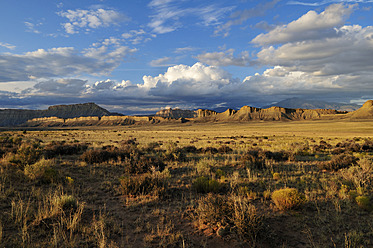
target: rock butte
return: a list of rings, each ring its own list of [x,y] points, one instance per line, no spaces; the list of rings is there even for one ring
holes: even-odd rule
[[[245,106],[238,110],[230,109],[220,113],[212,110],[204,109],[192,110],[170,109],[165,109],[158,112],[153,116],[128,116],[110,113],[110,112],[93,103],[51,106],[46,110],[0,110],[0,126],[48,127],[79,126],[106,126],[129,125],[154,124],[163,123],[206,122],[237,122],[260,121],[294,121],[307,120],[360,119],[373,119],[373,100],[369,100],[358,110],[351,112],[340,111],[329,109],[294,109],[278,107],[272,107],[264,109],[255,107]]]

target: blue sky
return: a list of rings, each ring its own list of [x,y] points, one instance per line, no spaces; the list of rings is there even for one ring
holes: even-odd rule
[[[373,97],[373,0],[343,0],[303,1],[280,0],[264,1],[242,0],[148,0],[127,1],[107,0],[62,1],[48,0],[26,0],[12,1],[0,0],[0,108],[17,108],[42,109],[50,105],[94,102],[110,110],[127,114],[140,114],[153,113],[165,107],[177,107],[185,109],[207,108],[211,109],[238,108],[244,105],[261,106],[293,97],[343,102],[362,102]]]

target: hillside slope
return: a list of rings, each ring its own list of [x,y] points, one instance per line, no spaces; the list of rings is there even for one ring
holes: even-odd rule
[[[348,114],[348,118],[349,117],[352,119],[373,119],[373,100],[367,100],[369,101],[365,102],[361,108]]]

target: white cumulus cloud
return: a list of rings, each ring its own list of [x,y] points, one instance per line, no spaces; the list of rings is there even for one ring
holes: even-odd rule
[[[310,11],[298,19],[288,24],[277,27],[268,33],[259,35],[252,40],[253,43],[264,45],[277,44],[300,41],[311,40],[315,40],[327,37],[334,37],[338,35],[335,28],[343,25],[345,20],[352,12],[353,6],[346,7],[340,3],[328,6],[325,11],[319,14],[314,11]]]
[[[200,61],[209,65],[218,66],[242,66],[240,67],[250,66],[254,64],[254,61],[252,61],[248,53],[246,52],[241,53],[238,57],[234,57],[234,49],[229,49],[226,51],[220,52],[204,53],[197,56],[196,58]]]
[[[90,74],[94,75],[99,74],[107,74],[116,68],[123,60],[127,56],[128,56],[137,50],[135,49],[131,49],[125,46],[122,46],[111,48],[104,46],[96,48],[91,48],[87,49],[83,52],[78,51],[72,47],[64,47],[52,48],[47,50],[41,49],[23,54],[0,54],[0,82],[19,81],[27,81],[30,79],[45,78],[74,76],[84,74]]]
[[[70,21],[62,24],[62,25],[67,33],[72,34],[79,33],[80,29],[87,31],[90,29],[94,29],[102,27],[108,27],[112,25],[117,25],[122,22],[129,19],[123,14],[117,11],[109,9],[98,8],[93,10],[86,10],[82,9],[70,10],[58,12],[59,15],[68,19]]]

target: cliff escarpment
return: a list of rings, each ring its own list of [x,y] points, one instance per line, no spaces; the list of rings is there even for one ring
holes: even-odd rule
[[[105,109],[100,107],[93,103],[83,103],[85,104],[60,105],[52,106],[45,110],[30,110],[10,109],[6,109],[0,110],[0,126],[15,126],[20,125],[25,123],[29,120],[37,118],[51,117],[64,118],[62,119],[70,118],[74,118],[94,116],[102,117],[100,116],[110,115],[110,112]]]
[[[47,110],[0,110],[0,126],[13,126],[46,127],[81,126],[106,126],[133,125],[167,123],[202,122],[237,122],[260,121],[285,121],[316,120],[323,119],[327,120],[340,119],[373,119],[373,100],[369,100],[359,109],[349,113],[344,111],[340,111],[329,109],[295,109],[279,107],[260,108],[245,106],[238,110],[230,109],[220,113],[212,110],[204,109],[193,110],[170,109],[162,110],[158,112],[153,116],[135,116],[115,115],[93,103],[70,105],[61,105],[49,107]]]

